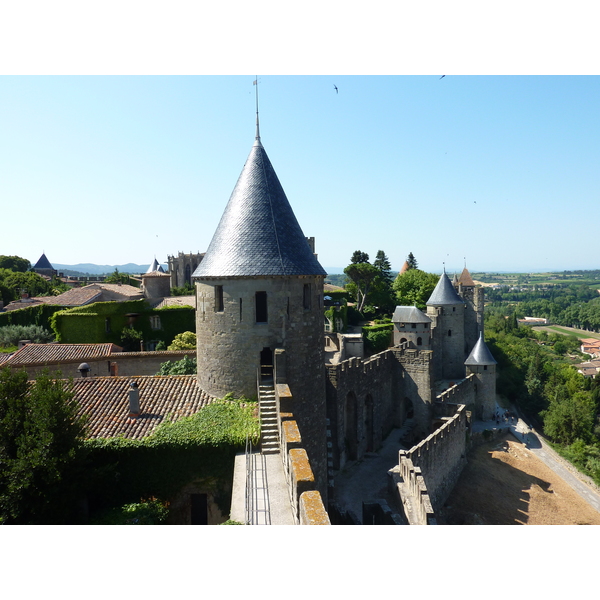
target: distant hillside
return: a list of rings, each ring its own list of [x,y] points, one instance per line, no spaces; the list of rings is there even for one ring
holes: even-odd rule
[[[145,273],[149,267],[149,264],[141,265],[130,263],[122,265],[99,265],[88,263],[82,263],[74,265],[67,265],[56,263],[52,263],[55,269],[66,274],[83,276],[86,275],[108,275],[114,273],[116,267],[120,273],[134,274]],[[166,270],[166,265],[161,266]]]

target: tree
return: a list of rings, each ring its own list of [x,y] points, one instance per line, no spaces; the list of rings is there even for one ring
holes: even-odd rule
[[[172,342],[168,347],[169,351],[177,350],[194,349],[196,348],[196,334],[190,331],[186,331],[175,336]]]
[[[157,374],[162,376],[169,375],[185,375],[196,374],[197,370],[197,361],[196,357],[183,356],[185,357],[178,361],[167,361],[161,364],[160,368]]]
[[[137,330],[132,327],[125,326],[121,333],[120,344],[125,352],[136,352],[140,351],[141,345],[141,341],[143,336],[142,332]]]
[[[39,325],[7,325],[0,328],[0,346],[16,346],[20,340],[30,340],[34,343],[46,343],[53,340],[53,334]]]
[[[344,269],[344,273],[349,277],[351,281],[356,287],[357,310],[361,312],[366,304],[367,298],[374,282],[379,275],[379,270],[374,266],[367,262],[353,263]]]
[[[398,275],[392,286],[396,296],[396,301],[399,306],[416,306],[421,310],[425,310],[427,302],[439,280],[439,276],[416,269],[411,269]]]
[[[78,415],[79,408],[73,397],[72,384],[64,381],[52,379],[46,371],[32,383],[27,381],[27,374],[23,371],[13,373],[9,368],[0,370],[0,523],[43,524],[72,522],[73,510],[83,472],[84,451],[82,442],[86,434],[86,419]]]
[[[368,263],[369,259],[369,255],[366,253],[359,250],[353,252],[353,254],[351,258],[351,263],[354,264]]]
[[[130,284],[130,275],[124,273],[120,273],[115,266],[115,271],[110,275],[105,278],[105,283],[117,283]]]
[[[8,269],[12,271],[19,272],[25,272],[31,270],[31,264],[29,260],[16,256],[0,255],[0,269]]]
[[[417,269],[418,265],[417,261],[412,252],[410,252],[406,260],[406,261],[408,265],[408,269]]]
[[[384,251],[380,250],[377,253],[376,258],[373,264],[379,271],[381,277],[383,281],[390,285],[392,284],[391,265],[387,256]]]
[[[13,272],[4,278],[3,284],[10,290],[11,300],[19,298],[22,290],[25,290],[31,296],[35,296],[51,294],[52,290],[51,284],[37,273],[31,272]]]

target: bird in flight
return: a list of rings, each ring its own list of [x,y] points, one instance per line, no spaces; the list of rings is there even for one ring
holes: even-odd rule
[[[334,84],[333,86],[336,92],[336,94],[339,93],[338,90],[337,86]]]
[[[444,75],[443,74],[440,78],[440,80],[446,76]]]

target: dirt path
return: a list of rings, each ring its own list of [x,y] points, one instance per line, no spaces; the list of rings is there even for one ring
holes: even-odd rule
[[[477,448],[470,454],[468,463],[460,477],[457,485],[448,499],[440,517],[440,522],[447,524],[508,524],[549,525],[600,524],[600,514],[578,494],[558,475],[546,465],[509,432],[503,438]]]

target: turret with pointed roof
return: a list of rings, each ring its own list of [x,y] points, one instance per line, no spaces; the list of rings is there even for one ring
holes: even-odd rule
[[[196,286],[196,318],[198,377],[200,387],[213,397],[222,397],[231,392],[236,396],[256,397],[258,374],[273,374],[273,364],[277,367],[277,376],[288,384],[294,399],[294,414],[298,422],[320,492],[326,498],[327,470],[324,349],[323,330],[323,284],[326,273],[317,260],[298,223],[283,189],[260,140],[257,127],[256,139],[205,255],[192,276]]]
[[[465,362],[465,365],[473,366],[476,365],[488,365],[497,364],[497,362],[492,355],[489,349],[485,343],[483,333],[481,333],[477,342]]]
[[[224,277],[327,275],[313,254],[298,223],[283,189],[261,142],[258,138],[254,144],[204,258],[194,273],[193,278]]]
[[[491,419],[495,411],[496,403],[496,361],[485,343],[483,333],[480,333],[479,338],[465,362],[467,375],[474,375],[477,379],[477,384],[475,387],[475,411],[478,417],[487,420]]]
[[[475,284],[468,270],[465,266],[457,282],[458,284],[464,286],[473,287],[476,285]]]
[[[465,357],[464,330],[465,305],[463,300],[458,294],[444,270],[427,303],[427,315],[432,319],[433,339],[433,347],[435,359],[434,364],[435,379],[460,379],[464,377],[464,361]]]
[[[426,304],[428,306],[437,306],[461,304],[464,303],[462,299],[458,294],[444,270],[444,271]]]
[[[52,278],[58,274],[49,261],[44,252],[32,268],[33,271],[39,274]]]

